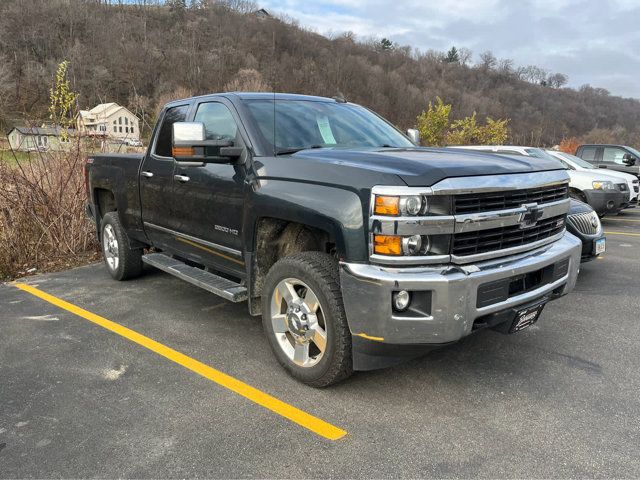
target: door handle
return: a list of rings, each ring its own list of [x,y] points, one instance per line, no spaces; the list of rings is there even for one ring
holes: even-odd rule
[[[190,179],[190,177],[182,175],[174,175],[174,179],[182,183],[185,183],[189,181]]]
[[[149,171],[142,171],[141,174],[143,177],[150,178],[154,176],[155,175],[151,172]]]

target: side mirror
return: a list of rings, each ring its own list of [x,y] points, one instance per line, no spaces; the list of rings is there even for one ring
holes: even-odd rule
[[[637,159],[633,155],[629,153],[625,153],[623,157],[623,162],[628,166],[634,166],[636,163]]]
[[[234,163],[243,154],[244,148],[234,146],[234,142],[228,139],[218,140],[206,140],[206,132],[204,124],[200,122],[176,122],[173,124],[172,141],[172,154],[176,161],[181,162],[214,163]]]
[[[419,130],[415,129],[408,129],[407,131],[407,135],[412,142],[417,146],[421,145],[420,144],[420,134]]]

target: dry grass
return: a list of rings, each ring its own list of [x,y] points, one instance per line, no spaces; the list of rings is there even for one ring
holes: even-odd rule
[[[12,162],[0,159],[0,278],[11,278],[27,273],[34,268],[40,271],[53,268],[57,265],[66,266],[86,262],[97,250],[94,228],[85,215],[86,197],[84,179],[84,166],[86,155],[82,144],[79,140],[68,152],[35,152],[25,156],[13,157]]]

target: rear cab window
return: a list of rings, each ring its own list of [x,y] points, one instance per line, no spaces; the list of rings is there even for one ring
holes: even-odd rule
[[[586,146],[588,147],[583,147],[581,151],[579,156],[584,160],[591,162],[594,162],[596,159],[597,147],[593,146]]]

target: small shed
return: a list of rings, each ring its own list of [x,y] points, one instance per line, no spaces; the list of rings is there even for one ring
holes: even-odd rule
[[[11,149],[18,151],[35,151],[62,150],[69,147],[71,141],[71,137],[75,135],[75,130],[70,129],[66,131],[66,135],[63,135],[64,129],[58,126],[54,127],[49,126],[35,127],[16,126],[9,131],[8,138]]]

